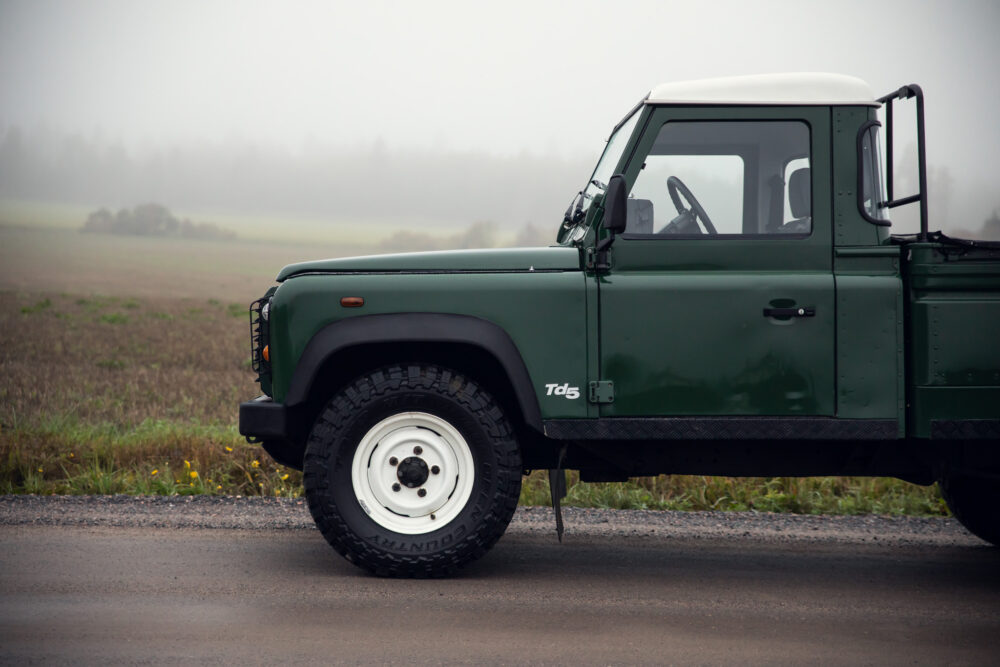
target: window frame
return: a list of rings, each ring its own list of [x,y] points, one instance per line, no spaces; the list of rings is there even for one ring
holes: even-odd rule
[[[814,163],[813,143],[814,139],[813,125],[804,117],[745,118],[733,117],[727,118],[667,118],[657,126],[648,121],[642,131],[652,137],[645,152],[639,158],[639,148],[645,141],[638,142],[629,157],[628,167],[638,164],[634,177],[628,180],[628,189],[630,196],[644,163],[663,128],[672,123],[800,123],[806,128],[808,152],[806,156],[809,160],[811,170]],[[808,233],[671,234],[650,234],[627,232],[618,235],[625,240],[654,240],[658,241],[685,240],[802,240],[811,238],[816,230],[814,210],[815,204],[815,172],[810,173],[810,211],[813,222]],[[744,162],[743,205],[743,225],[746,229],[748,215],[758,215],[761,188],[756,183],[759,179],[759,145],[747,145],[747,150],[739,153],[725,152],[721,150],[698,153],[677,153],[677,155],[734,155],[740,157]],[[753,164],[752,172],[747,171],[747,164]],[[753,179],[747,176],[752,173]],[[801,156],[789,160],[800,159]],[[785,194],[787,198],[787,182]]]

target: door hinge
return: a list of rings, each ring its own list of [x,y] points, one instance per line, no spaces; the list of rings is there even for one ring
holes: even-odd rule
[[[592,247],[587,247],[585,253],[585,267],[588,271],[601,272],[608,272],[612,267],[612,257],[610,248],[600,252]]]
[[[613,381],[591,381],[589,384],[589,402],[601,404],[614,402],[614,386]]]

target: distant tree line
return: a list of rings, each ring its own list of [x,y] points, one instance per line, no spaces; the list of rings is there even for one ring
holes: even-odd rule
[[[134,151],[108,137],[71,135],[40,126],[26,132],[15,126],[0,127],[0,199],[83,204],[110,202],[112,210],[141,201],[167,202],[178,210],[218,211],[259,216],[330,220],[334,223],[452,226],[457,230],[480,220],[491,220],[508,230],[532,221],[555,233],[569,199],[584,185],[603,147],[603,132],[593,140],[593,153],[570,158],[538,152],[497,156],[475,152],[446,152],[415,148],[395,149],[380,141],[351,146],[305,145],[297,152],[229,142],[178,145]]]
[[[156,203],[146,203],[130,209],[120,209],[115,215],[105,207],[90,213],[81,230],[87,233],[101,233],[138,236],[175,237],[198,239],[223,240],[234,239],[237,234],[211,223],[195,223],[186,218],[180,220],[173,216],[167,207]]]

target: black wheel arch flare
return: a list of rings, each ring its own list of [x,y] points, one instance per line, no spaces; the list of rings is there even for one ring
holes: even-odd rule
[[[284,402],[288,410],[308,402],[318,376],[327,360],[348,349],[360,345],[383,344],[419,344],[423,343],[464,345],[478,348],[495,358],[505,373],[512,389],[525,424],[541,433],[543,428],[540,409],[527,368],[516,345],[504,329],[492,322],[475,316],[444,313],[416,313],[369,314],[353,317],[332,323],[319,330],[309,341],[294,370]]]

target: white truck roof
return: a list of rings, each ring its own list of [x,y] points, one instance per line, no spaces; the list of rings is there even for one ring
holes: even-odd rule
[[[738,105],[851,105],[880,106],[868,84],[859,78],[844,75],[824,73],[783,73],[776,74],[727,77],[679,82],[663,83],[653,88],[647,100],[646,104],[715,104]]]

